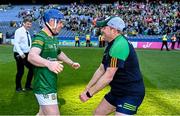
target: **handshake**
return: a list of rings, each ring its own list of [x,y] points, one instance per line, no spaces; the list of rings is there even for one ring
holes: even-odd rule
[[[61,64],[64,62],[60,61],[48,61],[47,66],[49,70],[57,74],[61,72],[62,71],[63,71],[64,66]],[[78,69],[80,66],[80,64],[75,62],[74,61],[71,65],[74,69]]]

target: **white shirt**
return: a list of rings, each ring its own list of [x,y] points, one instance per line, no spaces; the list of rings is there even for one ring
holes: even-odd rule
[[[14,46],[13,51],[19,53],[19,55],[23,55],[24,53],[28,53],[30,51],[32,40],[31,42],[31,37],[29,33],[24,27],[25,26],[23,26],[19,28],[15,31],[14,42]],[[29,47],[28,42],[27,31],[28,33],[30,45]]]

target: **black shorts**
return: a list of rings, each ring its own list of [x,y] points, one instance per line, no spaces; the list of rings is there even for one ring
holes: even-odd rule
[[[109,93],[104,96],[104,97],[106,100],[108,102],[112,105],[116,107],[116,112],[122,113],[124,114],[131,115],[136,114],[138,108],[142,102],[144,98],[144,96],[127,96],[117,97],[113,95],[112,94],[110,91]]]

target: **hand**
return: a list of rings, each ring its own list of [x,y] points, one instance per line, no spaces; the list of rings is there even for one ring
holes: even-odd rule
[[[58,63],[62,64],[64,62],[62,61],[58,61]]]
[[[61,63],[63,62],[55,61],[50,61],[48,65],[48,69],[53,72],[57,74],[61,72],[61,70],[62,72],[64,67]]]
[[[84,92],[80,94],[79,97],[82,102],[85,102],[91,98],[87,97],[86,93]]]
[[[27,56],[24,54],[20,56],[22,59],[23,59]]]
[[[73,61],[72,66],[74,69],[78,69],[80,66],[80,64],[75,62],[74,63]]]
[[[90,90],[89,86],[88,88],[87,86],[84,91],[82,92],[86,94],[86,92]]]

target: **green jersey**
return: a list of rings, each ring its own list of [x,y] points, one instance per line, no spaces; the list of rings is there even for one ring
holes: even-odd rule
[[[43,94],[56,93],[57,91],[57,74],[51,71],[46,67],[38,67],[34,66],[34,76],[33,89],[34,93],[39,94]],[[59,47],[57,38],[48,36],[44,31],[40,31],[35,37],[32,41],[32,47],[37,47],[41,49],[40,57],[50,60],[57,60],[58,53],[59,55],[61,51]]]

